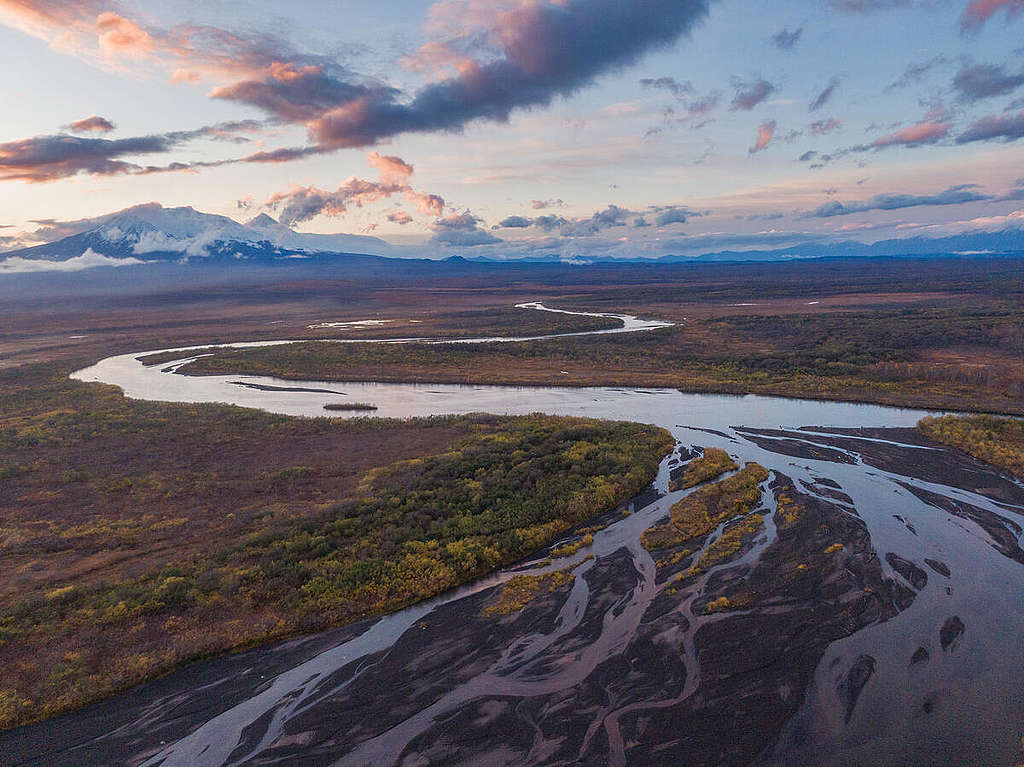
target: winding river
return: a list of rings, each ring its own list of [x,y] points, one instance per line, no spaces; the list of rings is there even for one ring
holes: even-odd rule
[[[73,375],[78,380],[116,384],[128,397],[173,402],[224,402],[296,416],[323,416],[326,402],[372,402],[382,418],[475,413],[585,416],[656,424],[672,432],[678,448],[663,461],[651,490],[603,519],[591,545],[553,563],[541,552],[526,562],[387,617],[189,667],[100,705],[0,736],[3,764],[260,765],[594,764],[1005,765],[1020,762],[1024,708],[1024,490],[1019,484],[910,430],[925,412],[868,405],[762,397],[687,394],[668,389],[469,386],[290,381],[250,376],[187,376],[174,372],[200,352],[184,347],[176,361],[146,367],[142,352],[111,357]],[[757,461],[772,474],[762,485],[762,528],[731,557],[695,573],[686,569],[722,537],[726,524],[675,560],[640,545],[642,532],[665,519],[670,506],[692,490],[670,490],[670,481],[701,448],[722,447],[740,463]],[[482,608],[507,578],[573,567],[573,581],[506,618],[483,617]],[[614,314],[623,327],[598,332],[643,332],[670,324]],[[479,343],[531,338],[358,340],[362,343]],[[798,521],[787,520],[781,506],[795,499],[804,509]],[[732,609],[713,610],[708,603],[728,593]],[[522,308],[553,311],[536,302]]]

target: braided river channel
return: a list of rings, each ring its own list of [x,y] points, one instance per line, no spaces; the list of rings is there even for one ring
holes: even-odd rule
[[[218,765],[1012,765],[1024,761],[1024,487],[962,453],[931,442],[912,427],[926,412],[869,405],[751,396],[688,394],[669,389],[475,386],[290,381],[250,376],[188,376],[175,371],[201,352],[183,348],[177,361],[147,366],[138,359],[157,350],[110,357],[72,377],[118,385],[129,398],[175,402],[223,402],[296,416],[324,416],[327,402],[370,402],[380,418],[472,413],[565,415],[642,422],[666,428],[677,441],[647,492],[591,523],[593,543],[552,561],[546,549],[505,570],[393,614],[189,666],[97,705],[0,736],[0,764],[175,766]],[[644,530],[666,521],[671,505],[695,490],[669,489],[689,461],[709,446],[726,450],[739,465],[756,461],[770,473],[761,486],[761,526],[733,553],[705,569],[690,569],[731,526],[728,520],[708,535],[666,551],[650,551],[640,543]],[[506,616],[484,611],[509,577],[567,569],[576,577]],[[669,324],[614,314],[623,324],[610,332],[644,332]],[[528,339],[360,341],[356,343],[477,343]],[[554,545],[579,541],[572,533]]]

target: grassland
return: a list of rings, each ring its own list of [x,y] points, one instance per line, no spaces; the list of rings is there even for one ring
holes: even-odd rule
[[[116,388],[70,382],[65,365],[52,364],[0,370],[0,623],[0,728],[55,714],[116,692],[191,659],[389,611],[430,596],[521,557],[641,490],[654,476],[659,459],[673,444],[667,432],[641,425],[536,416],[521,418],[441,418],[412,421],[301,419],[218,405],[183,406],[127,401]]]
[[[917,427],[932,440],[952,446],[1024,480],[1024,421],[1012,418],[1001,418],[983,415],[965,417],[949,416],[924,418]]]

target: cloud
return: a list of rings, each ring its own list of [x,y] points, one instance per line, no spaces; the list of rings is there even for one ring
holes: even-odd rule
[[[791,31],[787,28],[784,28],[771,37],[771,41],[779,50],[790,51],[795,47],[800,39],[804,30],[803,25]]]
[[[677,98],[681,98],[696,93],[690,81],[680,82],[671,77],[664,76],[656,78],[644,78],[640,80],[640,84],[645,88],[658,89],[662,89],[667,91]]]
[[[111,11],[106,11],[97,15],[96,22],[99,49],[109,54],[136,57],[144,57],[156,50],[157,44],[151,35],[136,22]]]
[[[915,147],[935,143],[947,136],[951,125],[949,121],[930,121],[926,120],[880,137],[867,146],[855,147],[859,152],[868,149],[882,149],[897,146]]]
[[[825,87],[809,104],[809,111],[816,111],[825,105],[832,97],[840,82],[838,77],[833,76]]]
[[[955,139],[957,144],[961,144],[998,139],[1008,142],[1024,138],[1024,109],[1020,112],[1015,114],[992,115],[986,116],[973,123]]]
[[[399,209],[394,209],[387,212],[386,217],[389,222],[401,225],[405,225],[410,223],[413,221],[413,217],[406,211]]]
[[[165,153],[195,136],[192,132],[119,139],[84,138],[68,135],[48,135],[0,143],[0,180],[21,180],[35,183],[48,182],[81,174],[112,175],[142,172],[146,169],[121,157]]]
[[[468,209],[461,212],[454,212],[445,217],[440,218],[431,225],[435,231],[448,230],[455,230],[470,231],[477,228],[479,224],[482,220],[473,214]]]
[[[965,33],[975,31],[987,22],[990,18],[1001,10],[1005,10],[1007,17],[1020,13],[1024,8],[1024,0],[973,0],[965,9],[961,18],[961,31]]]
[[[218,87],[211,91],[210,98],[233,101],[253,106],[281,120],[294,123],[305,123],[318,119],[331,110],[367,97],[372,89],[368,86],[344,81],[327,72],[324,64],[311,64],[301,67],[289,62],[273,62],[260,79],[249,79]]]
[[[569,221],[560,215],[548,215],[536,216],[532,221],[533,226],[536,226],[544,231],[549,232],[559,228],[567,224]]]
[[[441,216],[445,205],[444,199],[437,195],[418,192],[410,186],[409,181],[414,168],[397,156],[383,156],[376,152],[370,152],[367,156],[367,162],[378,170],[380,180],[376,182],[350,177],[334,191],[328,191],[312,186],[293,186],[289,191],[276,193],[267,199],[264,206],[277,210],[280,221],[289,226],[309,220],[319,215],[334,216],[344,215],[351,206],[359,207],[398,195],[415,204],[422,213]]]
[[[559,199],[540,200],[536,199],[531,200],[531,209],[538,210],[554,207],[565,207],[565,201],[559,198]]]
[[[0,260],[0,275],[5,274],[57,271],[64,272],[80,271],[86,269],[104,266],[122,267],[142,264],[146,262],[131,257],[119,258],[113,258],[101,255],[88,248],[82,255],[61,261],[54,261],[39,259],[27,259],[19,257],[13,257]]]
[[[771,141],[775,133],[776,127],[776,121],[772,120],[764,123],[759,126],[757,139],[753,147],[750,148],[748,153],[752,155],[765,149]]]
[[[901,76],[894,82],[887,86],[886,91],[915,85],[923,80],[926,75],[937,67],[947,64],[951,61],[945,55],[938,55],[930,59],[922,62],[912,63],[908,65]]]
[[[655,220],[655,224],[660,227],[667,226],[676,223],[686,223],[690,217],[700,215],[684,207],[678,206],[663,206],[652,209],[656,213]]]
[[[747,81],[733,77],[733,86],[736,92],[729,108],[733,111],[741,110],[750,111],[778,90],[777,86],[762,78],[758,77],[752,80]]]
[[[630,210],[611,204],[602,210],[596,212],[589,217],[576,219],[568,221],[561,225],[561,235],[570,237],[591,236],[605,229],[614,227],[625,226],[628,218],[633,214]]]
[[[151,68],[162,68],[169,72],[173,82],[193,82],[203,77],[235,80],[250,77],[279,61],[300,61],[308,63],[315,58],[299,56],[280,40],[265,34],[246,37],[216,27],[189,23],[166,28],[144,23],[129,17],[116,0],[0,0],[0,23],[6,24],[47,42],[56,50],[79,57],[104,69],[129,70],[138,74],[148,73]]]
[[[533,225],[533,220],[522,216],[515,215],[506,217],[492,228],[527,228]]]
[[[718,106],[723,95],[718,91],[713,91],[705,95],[692,100],[684,104],[685,114],[690,118],[699,118],[705,116]]]
[[[46,135],[0,143],[0,180],[20,180],[32,183],[50,182],[82,174],[103,176],[183,171],[225,164],[238,160],[186,163],[175,162],[162,166],[142,165],[124,158],[167,153],[191,141],[203,138],[222,139],[234,133],[253,129],[260,124],[254,121],[235,121],[205,127],[193,130],[118,139],[75,136],[67,134]]]
[[[1009,201],[1024,200],[1024,177],[1014,182],[1014,187],[1005,194],[1001,195],[997,198],[997,201]]]
[[[842,125],[842,121],[835,117],[831,117],[826,120],[815,121],[808,126],[808,132],[814,136],[822,136],[840,129]]]
[[[514,110],[547,105],[556,97],[571,95],[608,71],[630,64],[649,51],[673,43],[707,15],[709,0],[564,0],[558,3],[542,3],[525,0],[499,10],[482,34],[469,35],[473,30],[457,29],[452,45],[469,36],[477,47],[485,42],[489,56],[480,60],[469,58],[461,62],[458,76],[432,83],[405,97],[393,88],[375,87],[328,111],[309,124],[311,136],[318,143],[332,147],[363,146],[404,133],[458,130],[474,120],[506,121]]]
[[[907,7],[911,5],[911,0],[831,0],[831,5],[834,9],[851,14],[890,10],[898,8]]]
[[[454,230],[444,230],[433,235],[430,242],[434,245],[457,247],[471,247],[501,243],[503,240],[481,229],[470,231]]]
[[[866,200],[844,203],[837,201],[827,202],[806,215],[810,217],[826,218],[876,210],[895,210],[913,207],[957,205],[972,202],[992,200],[992,196],[975,191],[976,185],[966,184],[951,187],[937,194],[930,195],[886,194],[877,195]]]
[[[395,155],[382,156],[378,152],[374,151],[368,154],[366,159],[370,165],[379,171],[381,182],[386,184],[407,185],[414,171],[414,167]]]
[[[88,117],[75,121],[63,126],[62,129],[77,133],[97,132],[102,133],[106,133],[115,130],[115,124],[107,119],[97,115],[93,114]]]
[[[444,0],[431,7],[430,42],[440,66],[453,73],[410,92],[349,70],[326,57],[301,54],[271,34],[237,34],[209,25],[185,24],[164,28],[128,17],[115,0],[0,0],[0,22],[16,26],[62,50],[104,66],[120,66],[121,59],[131,59],[131,72],[145,72],[147,67],[162,67],[176,83],[216,78],[211,97],[256,107],[273,120],[306,126],[310,146],[264,150],[232,160],[172,164],[146,172],[194,169],[238,162],[261,163],[285,162],[349,147],[370,146],[402,134],[459,131],[476,120],[507,121],[513,111],[548,106],[555,98],[571,96],[603,75],[635,63],[643,54],[674,44],[706,17],[711,0],[454,0]],[[121,149],[109,146],[107,162],[86,163],[84,172],[135,172],[131,164],[119,160]]]
[[[791,246],[801,243],[819,241],[823,239],[822,235],[806,232],[769,230],[755,233],[715,232],[686,235],[663,241],[663,249],[667,252],[681,252],[695,255],[718,250],[741,250]]]
[[[482,220],[473,214],[468,209],[460,213],[454,212],[443,218],[439,218],[431,226],[435,233],[431,239],[431,244],[459,247],[471,247],[504,242],[480,227]]]
[[[1002,66],[987,64],[976,64],[962,66],[954,77],[952,83],[961,100],[972,103],[987,98],[1004,95],[1012,92],[1024,84],[1024,72],[1015,75],[1005,72]]]
[[[593,224],[592,218],[578,219],[571,221],[560,215],[546,214],[533,217],[527,217],[516,215],[508,216],[492,227],[492,229],[506,228],[511,229],[523,229],[533,227],[548,232],[568,226],[572,227],[584,221],[589,225]],[[601,227],[594,225],[595,232]]]

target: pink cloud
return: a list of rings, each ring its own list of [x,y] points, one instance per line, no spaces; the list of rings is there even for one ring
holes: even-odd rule
[[[310,220],[318,215],[338,216],[347,212],[350,207],[360,207],[401,194],[408,200],[414,203],[422,213],[441,216],[446,202],[438,195],[420,192],[413,189],[408,182],[413,170],[412,166],[396,156],[383,156],[376,152],[370,152],[367,156],[368,163],[379,171],[379,182],[353,177],[349,178],[333,191],[324,190],[312,185],[306,186],[294,186],[287,191],[273,194],[264,203],[266,207],[278,209],[280,221],[289,225]]]
[[[750,154],[754,154],[763,150],[767,147],[772,140],[774,136],[776,128],[776,121],[772,120],[764,123],[759,126],[757,138],[755,144],[749,151]]]
[[[107,11],[98,15],[96,21],[96,28],[98,35],[98,44],[101,50],[112,55],[124,55],[132,57],[146,57],[156,49],[156,43],[150,34],[135,22],[116,13]]]
[[[424,214],[431,214],[440,217],[446,204],[443,198],[436,194],[420,193],[410,189],[405,192],[406,199],[414,203],[419,211]]]
[[[1000,10],[1005,10],[1008,15],[1018,13],[1024,10],[1024,0],[973,0],[965,9],[961,18],[961,30],[965,32],[978,29]]]
[[[64,129],[77,133],[96,132],[106,133],[114,130],[116,126],[110,121],[100,116],[93,114],[88,117],[75,121],[63,126]]]
[[[173,71],[170,78],[172,83],[191,83],[198,82],[201,78],[201,74],[183,67],[179,67]]]
[[[394,184],[406,184],[414,171],[413,166],[407,163],[397,156],[383,156],[374,150],[367,155],[367,162],[379,171],[382,182]]]
[[[934,143],[944,138],[948,135],[951,123],[946,121],[939,122],[924,121],[900,130],[877,139],[869,145],[873,148],[878,149],[901,145],[911,147]]]

